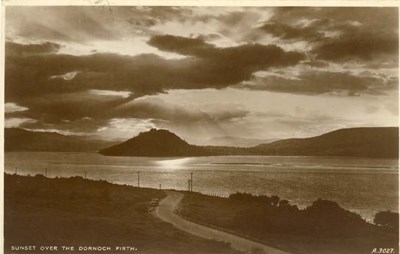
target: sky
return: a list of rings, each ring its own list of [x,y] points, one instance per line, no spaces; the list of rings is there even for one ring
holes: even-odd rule
[[[113,7],[100,6],[72,7],[10,7],[6,8],[5,93],[5,127],[14,127],[37,131],[50,131],[68,135],[78,135],[107,140],[125,140],[152,128],[168,129],[193,144],[212,144],[217,138],[230,137],[259,140],[311,137],[342,128],[398,125],[398,8],[358,7],[353,8],[309,7],[150,7],[137,6]]]

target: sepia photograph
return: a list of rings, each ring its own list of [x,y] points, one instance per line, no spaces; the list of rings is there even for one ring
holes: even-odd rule
[[[399,253],[399,6],[265,6],[253,6],[247,2],[221,6],[201,3],[156,5],[111,4],[106,0],[100,0],[80,5],[19,5],[10,0],[2,3],[3,26],[2,39],[4,121],[3,126],[3,254],[59,253],[112,254],[366,254]]]

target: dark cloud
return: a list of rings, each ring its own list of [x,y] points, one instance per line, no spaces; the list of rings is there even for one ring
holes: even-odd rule
[[[111,9],[114,14],[122,17],[126,17],[128,24],[132,26],[136,29],[144,30],[155,25],[175,19],[183,21],[187,20],[187,18],[193,15],[192,11],[186,8],[178,7],[171,7],[165,6],[161,7],[153,6],[140,6],[129,8],[113,6]]]
[[[62,29],[58,29],[42,24],[36,22],[32,22],[27,24],[23,26],[19,30],[16,35],[23,37],[34,38],[46,40],[67,41],[81,41],[78,36],[73,36],[72,33],[68,33],[66,32]],[[86,40],[88,39],[87,37]]]
[[[357,59],[362,60],[372,60],[375,58],[383,55],[390,56],[395,59],[394,62],[397,62],[398,54],[398,43],[399,43],[397,34],[377,33],[361,33],[359,34],[354,34],[336,39],[327,40],[322,44],[313,49],[312,53],[316,54],[318,59],[333,60],[332,61]]]
[[[324,20],[326,25],[326,21],[336,21],[336,23],[341,23],[351,21],[356,21],[363,25],[368,29],[379,31],[384,27],[386,31],[394,31],[398,29],[398,7],[279,7],[275,9],[274,15],[270,21],[291,24],[295,24],[302,20],[312,21],[313,20]]]
[[[393,62],[397,62],[398,48],[398,33],[394,31],[380,31],[371,32],[364,26],[350,22],[342,22],[338,23],[331,20],[323,19],[325,20],[314,20],[304,27],[298,26],[292,26],[280,23],[267,23],[258,29],[271,34],[283,40],[304,40],[313,44],[313,48],[310,53],[314,55],[319,59],[334,61],[343,60],[372,60],[376,57],[383,56],[390,56],[394,58]],[[336,35],[328,35],[330,34],[337,33]]]
[[[50,42],[46,42],[39,44],[25,44],[27,45],[10,42],[6,42],[6,52],[7,56],[26,56],[38,54],[55,53],[62,47],[58,44]]]
[[[190,55],[199,56],[215,48],[211,44],[205,43],[203,39],[199,38],[189,38],[177,36],[167,35],[163,35],[161,36],[154,36],[149,40],[148,44],[155,47],[159,48],[160,50],[172,52],[181,54],[186,55]]]
[[[40,97],[27,98],[23,101],[25,105],[29,105],[30,110],[25,112],[25,116],[36,119],[40,119],[47,123],[56,123],[62,120],[69,120],[74,121],[84,117],[97,118],[97,119],[110,117],[109,113],[110,109],[116,107],[130,100],[125,98],[111,97],[93,95],[85,91],[84,92],[80,92],[57,94],[58,93],[47,94]]]
[[[310,19],[298,20],[296,24],[290,24],[282,23],[278,21],[269,21],[257,29],[270,34],[283,40],[303,40],[308,42],[312,42],[316,43],[324,39],[328,39],[334,37],[347,36],[358,32],[361,28],[362,24],[356,21],[348,20],[337,20],[326,18],[318,18],[314,19]]]
[[[273,17],[269,22],[257,29],[268,33],[283,40],[299,41],[300,40],[310,43],[312,48],[311,53],[318,59],[322,59],[332,61],[346,61],[350,60],[365,61],[369,61],[381,56],[392,58],[392,66],[397,65],[398,47],[398,12],[397,8],[277,8]]]
[[[161,92],[161,87],[153,87],[161,85],[159,79],[156,85],[152,85],[151,83],[156,75],[147,75],[151,72],[157,72],[157,69],[166,69],[166,60],[153,55],[143,55],[135,57],[130,57],[113,54],[97,54],[82,56],[65,55],[61,54],[25,56],[19,56],[11,52],[6,60],[5,75],[5,85],[6,97],[11,101],[22,98],[31,98],[37,96],[44,96],[48,94],[60,94],[77,92],[81,92],[90,89],[107,89],[116,90],[127,89],[135,92],[139,94],[145,94]],[[72,80],[56,79],[51,77],[58,75],[62,75],[76,70],[77,74]],[[6,47],[6,51],[13,50]],[[165,72],[159,75],[164,76]],[[137,77],[137,82],[133,77]]]
[[[302,59],[304,55],[294,52],[286,52],[274,45],[266,46],[255,44],[229,48],[216,48],[200,40],[180,37],[166,36],[152,39],[151,44],[158,45],[160,49],[188,54],[194,57],[178,60],[167,60],[155,55],[124,56],[115,54],[96,54],[80,56],[66,55],[61,54],[21,55],[19,49],[29,48],[34,46],[23,46],[16,44],[7,44],[6,51],[8,56],[6,60],[6,95],[12,101],[14,97],[23,96],[30,96],[44,94],[48,92],[58,92],[58,93],[79,91],[93,89],[130,90],[137,96],[161,92],[166,89],[181,88],[191,89],[196,88],[222,88],[250,78],[251,74],[255,71],[272,66],[283,66],[294,65]],[[74,71],[78,73],[72,80],[51,79],[51,77]],[[56,44],[43,44],[54,48]]]
[[[90,115],[89,109],[114,106],[125,101],[119,97],[110,101],[105,98],[88,94],[89,89],[99,89],[119,91],[129,91],[133,94],[129,99],[146,95],[161,93],[169,89],[182,89],[223,88],[251,78],[252,72],[273,66],[284,66],[296,64],[304,56],[295,52],[286,52],[276,46],[266,46],[254,44],[228,48],[216,48],[200,40],[180,37],[167,36],[156,37],[151,41],[151,45],[157,45],[160,49],[188,54],[188,58],[177,60],[167,60],[155,55],[124,56],[115,54],[97,54],[78,56],[59,54],[50,54],[49,50],[44,54],[35,54],[31,55],[19,54],[21,49],[32,48],[57,48],[57,45],[46,43],[42,46],[32,45],[23,46],[14,43],[6,45],[7,57],[5,71],[5,90],[7,101],[14,102],[38,112],[55,116],[60,115],[71,118],[77,118]],[[69,79],[53,78],[72,72],[77,73]]]
[[[276,37],[278,37],[284,40],[304,39],[307,40],[318,40],[324,37],[324,36],[320,31],[316,30],[314,26],[302,27],[296,27],[286,24],[273,22],[269,22],[260,27],[259,29],[267,33],[269,33]]]
[[[223,69],[240,71],[241,69],[249,73],[254,71],[272,66],[288,66],[296,64],[305,57],[300,53],[292,51],[286,52],[281,48],[275,45],[247,44],[235,47],[219,48],[205,42],[198,38],[189,38],[167,35],[163,35],[161,36],[155,36],[150,39],[149,44],[162,50],[200,58],[206,64]],[[248,76],[242,71],[243,76]],[[231,75],[236,73],[230,72]]]
[[[311,95],[326,94],[334,94],[355,95],[363,93],[364,94],[384,94],[389,91],[397,89],[398,78],[394,78],[384,79],[371,76],[357,76],[350,73],[342,72],[316,71],[306,71],[295,77],[288,77],[276,75],[272,75],[267,77],[255,79],[254,81],[244,85],[245,88],[250,89],[299,94],[307,94]]]

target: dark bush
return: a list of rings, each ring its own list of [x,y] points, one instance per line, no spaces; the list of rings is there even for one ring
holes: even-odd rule
[[[359,235],[368,231],[372,225],[368,223],[359,215],[349,211],[341,207],[334,201],[322,200],[317,200],[310,206],[303,210],[299,210],[297,206],[291,205],[289,201],[281,199],[277,196],[258,196],[247,193],[237,193],[230,195],[229,199],[248,203],[248,208],[236,212],[235,219],[235,228],[240,228],[244,230],[251,230],[259,233],[276,232],[283,233],[312,235],[318,237],[328,237],[332,236],[339,237],[344,237],[348,235]],[[398,217],[387,214],[377,216],[380,225],[393,228],[398,221]]]
[[[381,211],[383,212],[379,212],[375,215],[374,222],[376,224],[384,227],[395,232],[398,232],[399,230],[399,214],[397,213],[392,212],[388,211]]]

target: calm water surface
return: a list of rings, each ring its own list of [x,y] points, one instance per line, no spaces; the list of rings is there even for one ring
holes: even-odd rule
[[[66,177],[79,175],[83,176],[86,170],[88,178],[106,180],[110,182],[122,184],[137,185],[137,171],[140,171],[140,185],[144,187],[159,188],[159,183],[164,188],[170,188],[182,190],[187,189],[187,182],[190,177],[190,172],[194,173],[193,190],[208,194],[212,193],[224,195],[238,191],[259,194],[276,195],[300,206],[306,206],[319,198],[332,200],[337,202],[343,207],[356,212],[371,220],[377,211],[387,210],[398,211],[398,160],[334,157],[292,156],[229,156],[178,158],[113,157],[108,157],[93,153],[63,153],[41,152],[6,152],[5,157],[5,171],[9,173],[15,173],[27,175],[43,174],[47,167],[48,177]]]

